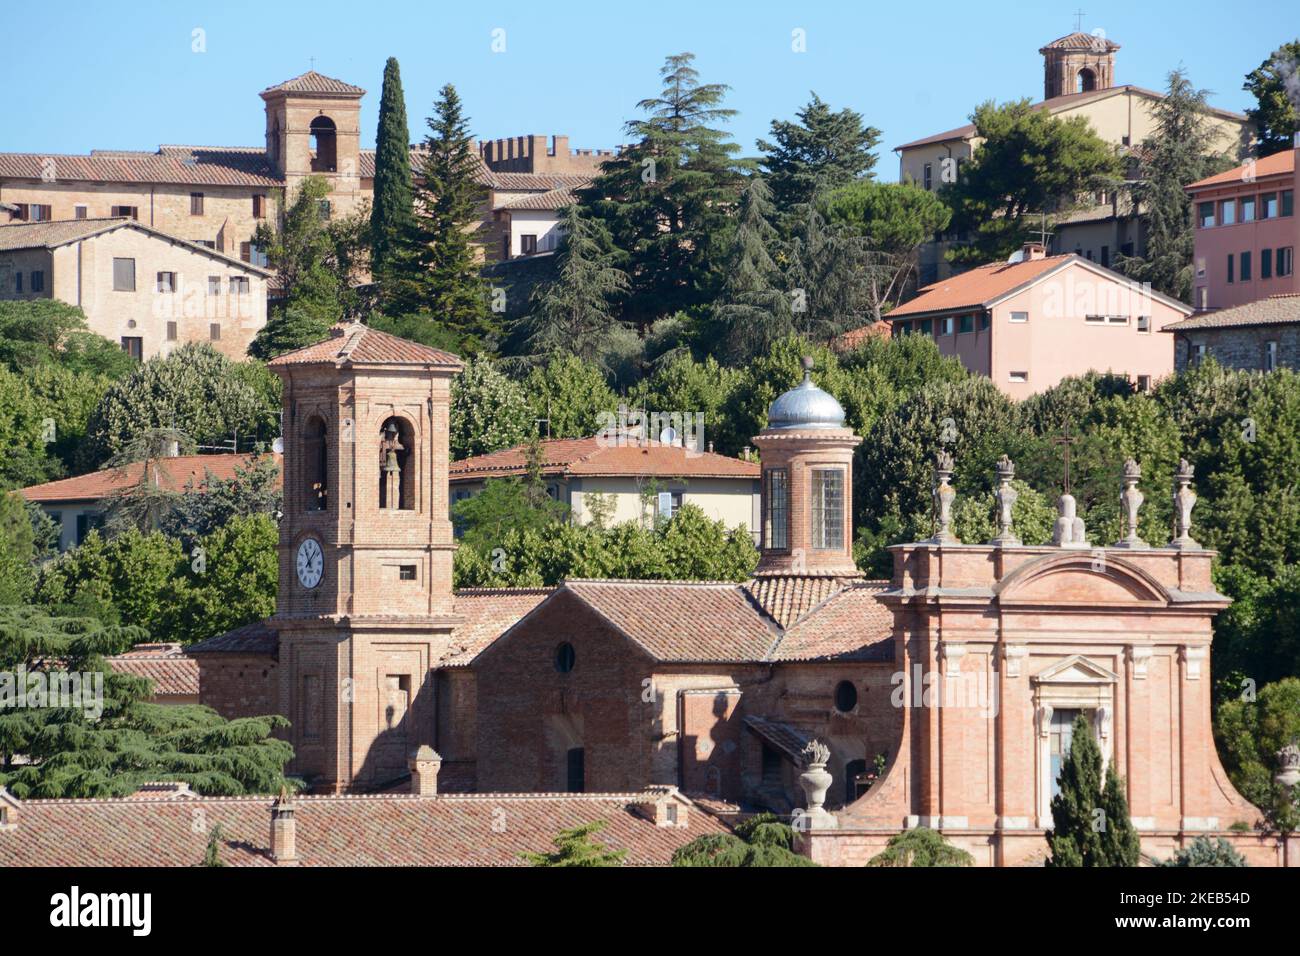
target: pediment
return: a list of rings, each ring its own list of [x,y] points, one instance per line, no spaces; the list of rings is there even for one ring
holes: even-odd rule
[[[1130,604],[1169,604],[1169,594],[1162,585],[1144,571],[1126,563],[1111,552],[1086,552],[1047,555],[1021,566],[1001,581],[996,589],[999,604],[1095,605],[1100,607]]]
[[[1031,679],[1034,684],[1108,684],[1117,682],[1119,678],[1116,673],[1082,655],[1074,655],[1042,670]]]

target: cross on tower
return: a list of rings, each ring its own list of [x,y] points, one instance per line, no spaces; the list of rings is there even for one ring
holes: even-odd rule
[[[315,57],[313,56],[309,58],[310,68],[314,71],[314,67]]]
[[[1076,32],[1081,32],[1082,26],[1082,20],[1085,13],[1081,9],[1075,12],[1076,22]]]
[[[1078,442],[1078,438],[1071,436],[1068,423],[1062,430],[1061,436],[1053,439],[1053,443],[1062,447],[1064,462],[1064,494],[1070,494],[1070,447]]]

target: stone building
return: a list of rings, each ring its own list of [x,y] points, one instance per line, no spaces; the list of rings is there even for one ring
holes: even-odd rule
[[[127,218],[54,221],[0,225],[0,300],[54,299],[83,308],[89,329],[118,344],[136,359],[149,359],[188,342],[205,342],[234,360],[244,359],[249,343],[267,320],[267,283],[271,272],[208,247],[190,242]]]
[[[1162,330],[1174,336],[1174,358],[1176,368],[1179,372],[1211,356],[1225,367],[1246,370],[1271,371],[1281,367],[1300,368],[1300,293],[1277,294],[1239,306],[1197,314],[1167,326]]]

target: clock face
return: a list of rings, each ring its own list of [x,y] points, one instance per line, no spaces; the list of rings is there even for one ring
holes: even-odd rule
[[[320,582],[323,575],[323,553],[320,545],[315,539],[309,537],[302,541],[297,551],[296,562],[296,570],[298,579],[302,586],[309,589],[315,588]]]

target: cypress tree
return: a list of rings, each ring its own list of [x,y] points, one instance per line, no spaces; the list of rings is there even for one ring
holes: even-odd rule
[[[1105,828],[1101,836],[1103,866],[1130,867],[1138,865],[1140,853],[1140,840],[1130,818],[1123,780],[1115,771],[1113,765],[1108,767],[1100,806],[1104,813]]]
[[[1059,793],[1050,801],[1054,828],[1047,834],[1051,853],[1047,865],[1053,867],[1095,867],[1108,865],[1104,852],[1102,827],[1108,823],[1101,805],[1102,790],[1101,755],[1093,737],[1092,727],[1086,717],[1081,715],[1074,721],[1069,754],[1063,762],[1058,779]]]
[[[398,60],[390,56],[385,66],[380,104],[376,147],[373,203],[371,213],[371,270],[382,291],[392,258],[402,251],[402,239],[412,226],[413,191],[409,145],[409,133]]]

